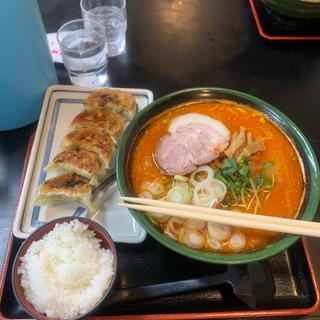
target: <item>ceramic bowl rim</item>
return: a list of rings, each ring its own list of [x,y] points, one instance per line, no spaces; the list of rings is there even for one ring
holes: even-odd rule
[[[107,290],[97,304],[91,308],[88,312],[77,317],[68,319],[66,320],[76,320],[85,318],[92,314],[96,309],[98,309],[112,291],[117,277],[117,259],[118,261],[116,248],[114,242],[112,238],[106,229],[96,222],[88,218],[82,217],[77,217],[68,216],[62,217],[47,222],[32,232],[24,241],[21,245],[14,259],[11,272],[11,281],[14,295],[16,299],[23,308],[25,312],[35,319],[42,319],[40,320],[49,319],[47,320],[54,319],[41,314],[41,318],[36,315],[39,314],[29,302],[31,306],[35,313],[31,312],[25,305],[21,300],[16,288],[15,281],[16,277],[19,277],[19,275],[15,273],[17,263],[22,251],[27,247],[27,248],[31,245],[33,241],[39,241],[43,236],[36,240],[31,241],[31,239],[49,225],[52,225],[52,228],[45,233],[46,234],[53,229],[56,224],[65,222],[69,222],[75,220],[79,220],[86,224],[90,223],[89,227],[95,226],[91,228],[95,231],[99,228],[109,241],[111,245],[111,250],[113,254],[113,269],[114,273],[111,281],[109,286]]]
[[[157,99],[142,110],[132,119],[121,138],[118,147],[116,159],[116,172],[119,189],[122,196],[130,196],[129,191],[126,185],[126,177],[124,173],[125,167],[125,150],[126,142],[132,132],[136,127],[144,116],[148,114],[152,109],[183,94],[195,92],[203,93],[210,92],[230,95],[236,98],[244,99],[252,103],[253,107],[257,105],[276,114],[285,126],[291,130],[297,143],[301,146],[306,157],[310,172],[310,194],[304,196],[308,196],[307,205],[301,219],[306,220],[312,220],[317,210],[320,198],[319,183],[319,168],[316,156],[310,144],[296,124],[274,106],[263,100],[249,94],[239,91],[231,89],[212,87],[200,87],[176,91]],[[288,235],[278,240],[259,250],[231,255],[233,254],[206,253],[187,247],[168,238],[158,231],[144,215],[140,214],[135,210],[129,209],[131,213],[138,222],[147,232],[150,235],[163,245],[174,251],[190,258],[205,262],[221,264],[239,264],[262,260],[266,259],[286,249],[297,241],[301,237],[294,235]]]

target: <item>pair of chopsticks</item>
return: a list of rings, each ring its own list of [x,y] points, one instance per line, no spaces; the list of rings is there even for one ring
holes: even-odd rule
[[[140,211],[151,213],[158,213],[172,216],[180,218],[192,219],[234,226],[284,233],[290,234],[320,237],[320,223],[314,222],[291,219],[263,215],[259,215],[212,208],[208,208],[190,205],[179,204],[165,201],[131,197],[121,197],[119,198],[126,202],[118,204],[121,206]]]

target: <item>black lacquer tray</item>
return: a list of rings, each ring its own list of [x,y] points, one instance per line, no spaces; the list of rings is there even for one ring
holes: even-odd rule
[[[320,40],[320,19],[298,19],[288,18],[277,14],[266,7],[258,0],[249,0],[251,9],[253,13],[254,19],[258,29],[259,34],[264,38],[268,40],[302,40],[309,41],[307,40],[315,41]]]
[[[109,306],[107,302],[93,314],[93,318],[100,319],[142,319],[146,320],[169,319],[198,319],[291,316],[303,315],[313,313],[318,309],[320,304],[318,286],[306,242],[303,238],[287,250],[273,257],[269,261],[276,286],[276,294],[271,306],[268,310],[251,310],[235,296],[231,288],[227,285],[223,285],[168,297]],[[182,280],[217,274],[225,271],[227,266],[198,262],[175,253],[148,236],[142,244],[116,244],[118,255],[118,275],[115,289],[143,286],[173,281]],[[7,319],[26,319],[30,318],[19,305],[14,296],[11,284],[11,271],[14,258],[23,240],[14,237],[11,231],[4,265],[0,280],[0,318]],[[32,143],[31,137],[25,163],[25,169],[27,163]]]
[[[128,315],[131,319],[134,314],[140,319],[145,315],[150,319],[155,319],[164,314],[184,318],[237,317],[289,315],[297,315],[311,313],[317,309],[319,302],[318,293],[314,283],[313,272],[308,263],[309,258],[305,251],[304,243],[300,240],[288,250],[274,257],[269,260],[276,284],[276,296],[269,310],[250,310],[234,296],[233,291],[226,285],[222,285],[208,289],[190,293],[180,294],[175,296],[113,306],[108,307],[107,302],[93,316],[104,318],[113,315]],[[117,245],[119,264],[119,274],[115,288],[124,288],[192,278],[219,273],[225,270],[225,266],[197,262],[172,252],[148,236],[146,241],[139,245]],[[10,272],[15,254],[23,241],[14,237],[12,244],[12,249],[4,281],[3,293],[1,299],[1,312],[3,317],[9,319],[30,318],[20,307],[14,297],[11,282]]]

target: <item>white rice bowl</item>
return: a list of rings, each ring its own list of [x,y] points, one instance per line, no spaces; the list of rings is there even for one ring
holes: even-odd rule
[[[21,286],[23,287],[26,298],[34,307],[37,311],[44,314],[48,317],[66,319],[74,318],[86,313],[96,305],[101,299],[109,287],[113,276],[113,255],[111,251],[100,247],[100,240],[95,237],[94,231],[88,229],[89,226],[77,220],[74,220],[69,223],[57,224],[52,231],[47,234],[41,239],[32,243],[21,260],[21,264],[17,273],[21,275]]]

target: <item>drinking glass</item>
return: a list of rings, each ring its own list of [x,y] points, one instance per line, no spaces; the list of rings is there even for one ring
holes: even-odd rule
[[[107,43],[106,39],[105,28],[96,22],[82,19],[76,19],[65,24],[57,31],[57,39],[60,46],[61,53],[64,64],[69,73],[70,79],[73,84],[81,86],[102,86],[106,83],[108,78],[107,73]]]
[[[126,1],[127,0],[81,0],[80,4],[83,18],[88,20],[95,21],[99,23],[105,27],[106,31],[108,47],[108,56],[111,57],[116,56],[120,54],[124,51],[126,42],[125,34],[127,29]]]

